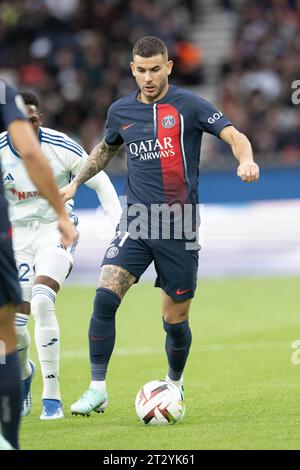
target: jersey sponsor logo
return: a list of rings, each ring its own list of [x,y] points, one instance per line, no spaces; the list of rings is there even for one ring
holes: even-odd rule
[[[177,289],[176,291],[176,295],[182,295],[190,291],[192,289],[190,288],[188,289],[183,290]]]
[[[175,124],[175,119],[172,115],[168,115],[164,117],[161,122],[163,127],[168,129],[173,127]]]
[[[212,124],[216,122],[218,120],[224,115],[219,111],[219,112],[214,113],[213,116],[209,117],[208,119],[208,123]]]
[[[126,124],[122,125],[122,129],[125,130],[131,127],[136,123],[134,122],[135,123]]]
[[[23,191],[22,192],[18,191],[14,188],[11,188],[10,190],[12,194],[16,196],[20,202],[20,200],[25,200],[34,197],[40,197],[40,193],[37,191],[31,191],[27,192]]]
[[[152,139],[141,141],[138,143],[133,143],[135,142],[129,144],[129,149],[132,155],[139,156],[140,160],[161,159],[159,158],[174,157],[175,155],[175,151],[174,146],[172,142],[172,137],[166,137],[160,140],[158,139]]]
[[[106,257],[110,259],[116,257],[119,253],[119,248],[115,247],[110,247],[107,252],[106,255]]]

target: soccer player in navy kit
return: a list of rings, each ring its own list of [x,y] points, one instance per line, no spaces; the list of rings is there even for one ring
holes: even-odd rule
[[[18,432],[22,400],[21,383],[16,347],[16,340],[14,324],[14,314],[22,300],[18,279],[18,274],[14,259],[11,238],[11,228],[8,217],[6,201],[3,194],[2,177],[0,173],[0,449],[18,449]],[[66,246],[71,245],[76,238],[76,233],[66,213],[60,196],[58,192],[50,166],[41,151],[37,140],[27,119],[26,108],[20,95],[4,81],[0,79],[0,131],[9,130],[14,146],[21,153],[29,175],[41,194],[47,198],[57,212],[58,220],[58,225],[62,234],[61,242]],[[4,144],[0,142],[0,147]]]
[[[195,291],[197,278],[198,255],[197,244],[188,247],[187,240],[194,241],[183,229],[180,237],[175,233],[174,222],[169,225],[171,237],[163,237],[164,220],[159,223],[159,232],[152,236],[151,218],[145,222],[140,238],[136,236],[134,218],[130,214],[137,205],[142,205],[148,215],[160,205],[174,206],[181,208],[192,207],[194,214],[198,201],[198,183],[200,147],[203,131],[217,136],[229,144],[239,164],[237,174],[245,182],[258,181],[259,169],[253,159],[251,146],[247,138],[242,134],[217,110],[205,100],[189,91],[169,85],[168,78],[172,70],[173,62],[169,60],[166,46],[159,38],[145,36],[134,45],[131,68],[139,89],[114,103],[109,109],[104,140],[94,148],[86,165],[72,182],[62,190],[65,200],[70,199],[75,194],[77,187],[101,170],[117,152],[124,142],[127,148],[128,176],[126,192],[128,208],[121,222],[116,236],[107,250],[102,266],[99,287],[96,292],[89,332],[90,358],[92,380],[89,388],[70,409],[75,414],[88,415],[93,411],[104,411],[108,402],[105,381],[108,363],[114,347],[115,337],[115,314],[123,297],[131,285],[136,282],[153,260],[157,274],[156,286],[162,288],[163,304],[163,326],[166,333],[166,350],[169,367],[166,379],[182,390],[183,372],[191,344],[191,334],[188,318],[191,301]],[[124,219],[128,227],[123,232],[121,226]],[[192,227],[196,219],[192,215]]]

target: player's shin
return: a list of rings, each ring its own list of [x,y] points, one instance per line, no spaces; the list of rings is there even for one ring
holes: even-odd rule
[[[113,292],[108,289],[102,288],[98,288],[95,296],[93,313],[91,318],[89,330],[89,343],[91,370],[91,376],[92,380],[91,384],[91,388],[101,389],[105,389],[105,381],[108,365],[115,343],[115,315],[120,303],[119,297]]]
[[[29,334],[27,325],[29,317],[28,314],[16,313],[15,318],[15,325],[17,341],[17,348],[21,373],[21,379],[24,380],[28,378],[31,375],[32,371],[29,360],[30,335]]]
[[[174,383],[178,382],[178,384],[181,380],[183,372],[189,352],[190,347],[192,339],[191,331],[190,329],[188,320],[175,324],[170,324],[163,320],[163,325],[167,335],[166,336],[165,348],[167,355],[169,367],[168,374],[169,379]]]
[[[60,400],[59,379],[60,340],[59,328],[55,312],[55,304],[56,292],[47,286],[42,284],[35,284],[32,290],[32,296],[31,307],[32,313],[35,319],[35,340],[41,366],[43,378],[43,399]]]

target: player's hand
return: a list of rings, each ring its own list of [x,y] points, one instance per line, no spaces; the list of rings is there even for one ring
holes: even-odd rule
[[[258,181],[259,177],[259,166],[254,162],[251,162],[247,163],[241,163],[238,167],[237,171],[237,175],[241,178],[243,182],[254,182]]]
[[[67,215],[68,214],[62,214],[64,215],[58,217],[58,227],[61,233],[61,243],[66,247],[70,246],[76,240],[78,235],[77,234],[72,223]]]
[[[76,193],[77,189],[77,186],[75,182],[73,181],[66,186],[60,189],[59,191],[64,203],[73,198]]]

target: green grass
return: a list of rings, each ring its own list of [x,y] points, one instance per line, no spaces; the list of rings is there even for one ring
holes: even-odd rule
[[[189,360],[185,373],[185,383],[187,412],[184,420],[174,426],[148,427],[137,421],[134,409],[135,396],[142,383],[165,377],[166,361],[164,350],[164,335],[161,322],[161,293],[149,284],[134,286],[124,300],[118,312],[116,353],[112,358],[108,375],[109,407],[103,415],[94,414],[89,418],[71,416],[69,407],[89,385],[89,370],[87,332],[94,293],[94,288],[64,288],[56,300],[62,338],[61,383],[65,419],[57,422],[40,422],[39,417],[41,410],[41,381],[39,369],[33,383],[34,406],[32,413],[22,421],[21,444],[23,449],[224,449],[300,449],[300,367],[291,363],[291,342],[300,338],[299,278],[267,279],[249,279],[201,281],[191,311],[193,342]],[[37,361],[33,346],[32,357]]]

